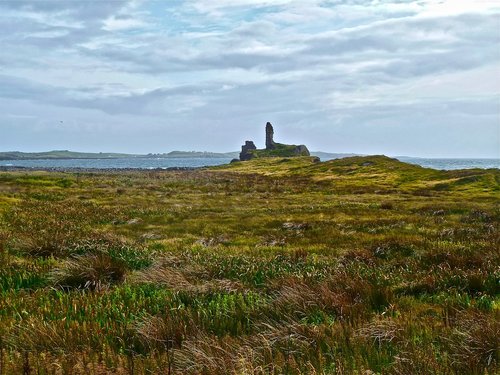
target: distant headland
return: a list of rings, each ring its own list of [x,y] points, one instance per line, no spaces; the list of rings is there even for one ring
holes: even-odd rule
[[[131,154],[123,153],[115,153],[101,152],[97,153],[85,152],[78,152],[66,150],[52,150],[54,151],[40,152],[22,152],[16,151],[0,152],[0,160],[53,160],[76,159],[102,159],[143,158],[141,159],[151,158],[155,159],[160,158],[226,158],[233,158],[238,156],[238,152],[232,152],[222,153],[202,151],[172,151],[168,153]]]
[[[253,141],[246,141],[242,148],[239,158],[240,161],[244,161],[256,158],[265,157],[287,157],[306,156],[310,156],[310,153],[308,149],[305,145],[290,145],[278,143],[274,141],[274,130],[271,123],[267,121],[265,130],[266,136],[265,149],[257,149]]]

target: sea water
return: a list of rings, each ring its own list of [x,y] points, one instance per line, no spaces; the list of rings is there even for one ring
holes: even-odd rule
[[[232,158],[216,158],[204,157],[202,158],[128,158],[106,159],[50,159],[28,160],[0,160],[0,166],[14,167],[39,168],[58,168],[62,169],[71,168],[96,169],[156,169],[179,168],[193,168],[207,166],[215,166],[229,163]],[[500,159],[440,159],[424,158],[398,157],[401,161],[418,165],[429,168],[444,170],[466,169],[477,168],[485,169],[492,168],[500,168]]]

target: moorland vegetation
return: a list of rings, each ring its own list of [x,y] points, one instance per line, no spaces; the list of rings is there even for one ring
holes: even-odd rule
[[[262,158],[194,171],[78,172],[0,171],[0,374],[437,374],[498,374],[500,325],[499,212],[498,202],[500,174],[498,170],[437,171],[403,163],[383,156],[345,158],[317,164],[313,158]]]

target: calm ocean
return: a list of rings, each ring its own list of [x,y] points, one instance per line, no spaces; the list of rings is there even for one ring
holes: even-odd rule
[[[45,160],[0,160],[0,166],[26,167],[29,168],[59,168],[63,169],[67,168],[104,169],[121,169],[125,168],[136,169],[148,169],[182,167],[196,167],[220,165],[229,163],[231,159],[229,158],[122,158],[117,159],[67,159]],[[445,170],[480,168],[484,169],[491,168],[500,168],[500,159],[428,159],[422,158],[400,157],[399,160],[409,163],[415,164],[430,168]]]

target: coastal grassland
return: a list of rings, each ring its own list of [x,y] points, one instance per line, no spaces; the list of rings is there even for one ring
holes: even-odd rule
[[[400,374],[495,374],[499,371],[500,303],[499,234],[499,170],[436,171],[406,164],[379,155],[315,163],[313,158],[270,158],[193,171],[52,172],[34,171],[0,172],[0,374]]]

